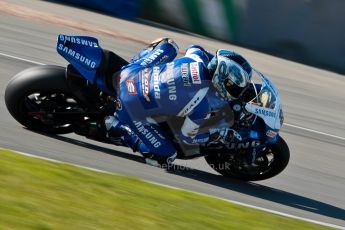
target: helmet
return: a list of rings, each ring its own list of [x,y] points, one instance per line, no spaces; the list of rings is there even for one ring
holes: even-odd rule
[[[218,50],[215,57],[212,59],[208,65],[208,68],[212,77],[212,81],[213,85],[221,97],[229,101],[239,98],[246,89],[252,73],[252,69],[248,62],[240,55],[234,52],[225,50]]]

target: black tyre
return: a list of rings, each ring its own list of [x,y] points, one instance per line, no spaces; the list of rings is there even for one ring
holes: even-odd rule
[[[264,180],[276,176],[284,170],[288,164],[290,157],[290,152],[288,147],[285,141],[279,136],[279,140],[274,144],[267,147],[260,155],[261,163],[259,167],[253,171],[248,171],[242,168],[235,167],[232,160],[229,158],[229,154],[220,154],[214,153],[208,154],[205,158],[207,162],[213,169],[221,174],[226,177],[237,179],[245,181],[253,181]]]
[[[46,118],[42,119],[42,113],[50,109],[57,109],[68,106],[70,107],[75,105],[76,103],[67,85],[65,75],[65,67],[47,65],[37,66],[25,70],[19,73],[8,83],[5,93],[5,102],[8,110],[15,119],[24,126],[30,129],[53,134],[63,134],[73,132],[71,125],[64,122]]]

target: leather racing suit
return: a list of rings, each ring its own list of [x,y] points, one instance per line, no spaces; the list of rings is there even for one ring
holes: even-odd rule
[[[210,132],[202,133],[198,133],[200,125],[207,120],[212,112],[225,106],[229,103],[219,97],[212,85],[209,72],[207,66],[213,55],[208,52],[199,46],[195,45],[188,48],[185,55],[179,58],[175,59],[178,52],[178,46],[170,39],[164,39],[142,51],[133,57],[130,64],[122,68],[118,74],[120,75],[120,81],[118,87],[118,98],[120,105],[115,115],[115,119],[111,120],[110,124],[106,124],[107,129],[117,130],[123,133],[127,143],[131,148],[135,145],[137,136],[142,141],[142,145],[136,146],[136,150],[142,153],[148,152],[158,156],[165,157],[176,156],[176,152],[175,143],[170,140],[152,117],[159,115],[168,116],[177,116],[185,118],[181,130],[174,135],[181,141],[188,144],[201,144],[210,141]]]

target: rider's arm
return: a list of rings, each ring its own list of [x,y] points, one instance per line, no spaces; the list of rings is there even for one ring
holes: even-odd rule
[[[193,45],[187,48],[185,56],[188,57],[189,57],[197,61],[205,63],[206,66],[209,62],[214,56],[214,55],[209,52],[202,47],[198,45]]]
[[[149,67],[169,62],[173,60],[176,56],[178,52],[178,47],[177,45],[172,39],[168,38],[161,38],[152,42],[149,46],[132,57],[129,65],[138,65],[144,67]]]
[[[205,143],[209,141],[210,133],[206,133],[198,134],[199,130],[199,128],[204,121],[208,118],[207,114],[209,110],[209,106],[206,98],[205,98],[201,100],[201,101],[192,111],[192,112],[185,117],[185,120],[181,128],[181,131],[179,136],[180,140],[184,142],[185,143],[192,144],[196,144]]]
[[[202,124],[210,117],[209,103],[205,96],[201,101],[191,112],[191,113],[187,115],[183,124],[181,128],[181,131],[179,135],[179,139],[183,142],[189,144],[199,144],[215,142],[228,142],[232,134],[231,129],[219,127],[220,128],[210,128],[207,132],[199,133],[199,129]]]

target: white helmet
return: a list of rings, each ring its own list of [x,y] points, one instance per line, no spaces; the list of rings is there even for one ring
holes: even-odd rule
[[[240,55],[234,52],[225,50],[218,50],[215,57],[209,62],[208,68],[212,76],[212,82],[214,86],[220,95],[220,96],[229,101],[239,98],[246,89],[249,81],[251,77],[252,69],[247,61]]]

